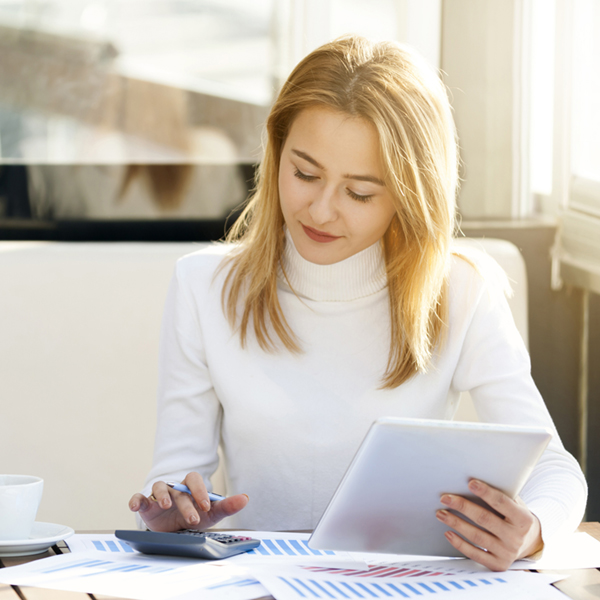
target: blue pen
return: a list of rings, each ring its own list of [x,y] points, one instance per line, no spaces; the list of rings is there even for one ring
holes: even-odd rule
[[[173,482],[166,482],[166,485],[177,491],[183,492],[191,495],[191,491],[186,485]],[[208,497],[211,502],[216,502],[224,499],[226,497],[214,493],[208,492]]]

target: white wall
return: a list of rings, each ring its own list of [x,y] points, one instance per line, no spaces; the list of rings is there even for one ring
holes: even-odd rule
[[[518,27],[522,14],[519,0],[444,0],[442,18],[442,49],[441,68],[450,91],[458,132],[462,165],[461,175],[463,179],[459,197],[459,209],[465,219],[520,217],[521,176],[526,173],[527,166],[521,155],[521,89],[518,78],[520,71],[520,32]]]

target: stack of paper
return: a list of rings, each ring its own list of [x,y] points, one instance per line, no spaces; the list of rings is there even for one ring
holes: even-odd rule
[[[251,532],[263,542],[256,550],[219,561],[203,561],[194,559],[144,555],[135,551],[112,535],[75,535],[67,541],[72,552],[0,570],[0,583],[116,596],[136,600],[190,600],[201,597],[205,600],[247,600],[272,595],[278,600],[387,600],[425,597],[443,592],[443,597],[453,596],[485,598],[565,598],[560,592],[549,585],[561,577],[514,570],[496,574],[467,559],[431,559],[391,555],[375,555],[313,550],[307,543],[309,535],[266,532]],[[600,543],[586,534],[575,534],[571,539],[562,541],[560,548],[549,548],[541,562],[520,561],[513,566],[523,569],[547,568],[551,569],[600,567]]]

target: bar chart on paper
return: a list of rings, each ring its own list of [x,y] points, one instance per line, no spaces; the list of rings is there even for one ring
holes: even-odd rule
[[[118,574],[119,573],[131,573],[136,572],[145,574],[152,574],[173,572],[176,569],[172,566],[145,564],[138,562],[134,562],[120,563],[113,560],[86,559],[64,564],[48,566],[38,570],[39,576],[47,576],[51,577],[55,574],[59,574],[61,577],[65,575],[72,575],[75,577],[96,577],[108,573]]]
[[[309,564],[316,564],[333,567],[366,568],[365,560],[353,556],[349,553],[311,549],[308,544],[309,534],[280,532],[243,532],[227,532],[232,534],[249,535],[260,540],[261,544],[256,549],[228,558],[228,562],[251,564],[267,561],[271,563],[296,563],[301,564],[304,560]],[[112,534],[75,534],[67,541],[71,553],[86,553],[93,552],[105,557],[122,555],[139,556],[138,552]]]
[[[464,561],[445,561],[444,566],[434,563],[394,563],[379,565],[368,565],[368,570],[354,569],[343,569],[327,567],[303,567],[303,569],[312,573],[337,575],[345,577],[355,576],[359,578],[400,578],[407,577],[458,576],[466,574],[471,575],[475,573],[471,570],[468,570],[460,567]]]
[[[393,582],[381,582],[334,579],[321,580],[306,578],[302,579],[298,578],[279,576],[279,582],[288,588],[288,597],[301,599],[314,598],[346,600],[351,599],[369,599],[378,598],[384,600],[392,598],[421,598],[441,592],[463,592],[476,589],[482,592],[487,591],[490,586],[498,587],[508,582],[504,579],[499,577],[461,579],[457,578],[429,581]],[[270,582],[266,587],[271,588]],[[509,593],[505,587],[504,592]]]
[[[112,534],[76,534],[69,538],[66,543],[72,553],[79,552],[96,551],[108,554],[123,553],[136,553],[137,551],[127,544]]]
[[[0,581],[4,583],[69,591],[130,598],[134,600],[162,600],[189,593],[197,593],[207,600],[248,600],[266,595],[267,591],[242,569],[222,564],[216,567],[203,561],[163,557],[149,557],[139,553],[132,554],[127,552],[111,554],[101,552],[63,554],[0,570]]]
[[[278,600],[390,600],[406,598],[417,598],[424,600],[428,597],[475,597],[479,600],[507,599],[515,600],[538,597],[546,599],[561,598],[561,593],[550,585],[556,578],[525,572],[512,572],[494,573],[487,571],[468,571],[464,569],[462,573],[452,573],[452,567],[445,573],[432,570],[401,568],[390,568],[387,574],[377,568],[361,573],[327,572],[323,569],[292,567],[276,571],[257,570],[254,574],[264,587]]]
[[[277,564],[301,564],[320,565],[325,567],[365,569],[367,565],[364,559],[347,552],[314,549],[310,547],[308,541],[311,534],[282,532],[254,531],[250,532],[230,532],[236,534],[248,534],[262,542],[259,547],[226,560],[240,564],[251,565],[262,563]]]
[[[275,556],[291,556],[296,557],[319,556],[335,556],[335,551],[318,550],[310,548],[307,540],[297,539],[274,539],[266,538],[261,540],[261,545],[246,554],[250,555]]]
[[[336,556],[336,552],[325,550],[317,550],[309,547],[308,540],[299,534],[293,537],[288,534],[277,534],[270,532],[269,537],[260,537],[262,545],[244,554],[251,556],[295,557]],[[131,546],[111,534],[75,534],[67,542],[71,552],[96,551],[111,553],[132,553],[136,552]],[[252,532],[251,536],[255,537],[261,534]],[[247,536],[247,532],[240,532]]]
[[[561,592],[549,585],[550,581],[542,577],[536,581],[536,573],[519,573],[516,579],[514,570],[510,575],[491,573],[487,576],[416,579],[403,581],[375,580],[365,580],[359,581],[354,578],[326,578],[296,577],[283,574],[275,575],[258,574],[258,579],[277,600],[391,600],[405,598],[417,598],[424,600],[431,597],[473,597],[479,600],[515,600],[541,598],[546,600],[564,598]]]

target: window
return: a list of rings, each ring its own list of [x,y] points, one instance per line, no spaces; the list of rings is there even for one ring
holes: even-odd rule
[[[564,73],[556,72],[561,80],[572,84],[562,86],[560,104],[563,108],[557,122],[562,125],[563,134],[560,140],[563,146],[557,154],[559,158],[556,168],[562,175],[560,225],[555,248],[554,267],[554,284],[557,288],[563,281],[600,294],[600,111],[600,41],[597,35],[600,25],[600,0],[575,0],[569,3],[561,1],[559,8],[564,12],[559,27],[562,27],[563,51],[567,59],[563,65]]]
[[[437,68],[439,61],[441,0],[287,0],[199,0],[188,2],[173,0],[0,0],[0,238],[9,219],[29,218],[46,223],[66,223],[118,221],[129,222],[171,221],[186,220],[186,235],[195,238],[200,230],[189,227],[189,219],[219,221],[209,236],[222,235],[224,218],[247,198],[255,166],[261,159],[261,130],[274,94],[293,66],[309,51],[332,38],[349,32],[413,43]],[[29,228],[26,236],[37,235]]]

